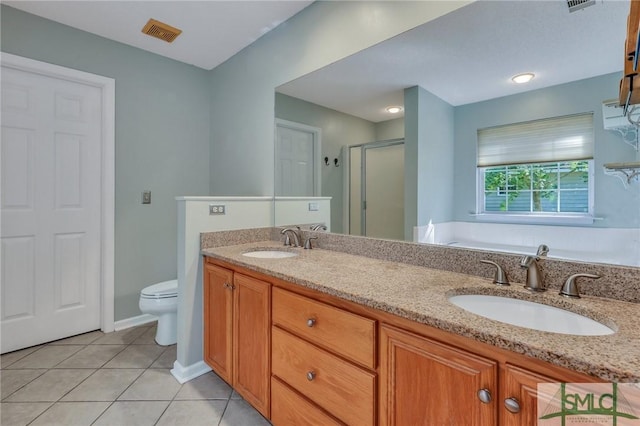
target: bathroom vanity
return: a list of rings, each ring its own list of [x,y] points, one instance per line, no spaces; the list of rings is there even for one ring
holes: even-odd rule
[[[275,240],[204,249],[205,361],[240,394],[275,425],[335,424],[382,425],[432,424],[515,425],[537,424],[536,385],[542,382],[640,382],[640,338],[632,321],[640,315],[639,304],[589,297],[574,301],[561,298],[556,291],[533,295],[516,284],[507,289],[498,288],[485,278],[326,250],[284,249],[297,253],[293,258],[250,258],[242,253],[260,250],[284,250]],[[471,314],[449,303],[448,297],[458,294],[492,294],[525,299],[562,307],[591,317],[617,330],[615,334],[604,336],[578,336],[543,332],[517,327]]]

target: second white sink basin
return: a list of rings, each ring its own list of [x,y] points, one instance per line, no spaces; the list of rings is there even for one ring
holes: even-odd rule
[[[546,305],[513,298],[485,295],[458,295],[449,297],[449,301],[457,306],[475,314],[491,319],[513,325],[537,330],[564,334],[590,336],[606,335],[615,334],[614,330],[590,318],[562,309]]]
[[[278,259],[294,257],[298,255],[297,253],[287,251],[275,250],[260,250],[256,251],[252,251],[243,253],[243,256],[256,258],[273,259]]]

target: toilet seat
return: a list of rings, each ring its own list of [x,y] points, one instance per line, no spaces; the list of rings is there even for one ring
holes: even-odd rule
[[[178,293],[177,288],[177,280],[171,280],[159,283],[143,288],[139,296],[144,299],[162,299],[173,298],[177,297]]]

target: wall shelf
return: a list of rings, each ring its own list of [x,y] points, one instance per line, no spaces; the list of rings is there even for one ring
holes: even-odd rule
[[[606,175],[618,177],[622,181],[625,188],[628,188],[632,181],[640,181],[640,162],[629,162],[625,163],[608,163],[603,165],[604,172]]]

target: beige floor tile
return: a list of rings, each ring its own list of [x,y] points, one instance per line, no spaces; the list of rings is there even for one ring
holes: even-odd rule
[[[213,400],[209,401],[173,401],[164,413],[158,422],[156,426],[204,426],[217,425],[223,415],[227,402],[226,400]]]
[[[25,370],[4,370],[0,375],[0,398],[3,399],[46,372],[46,369],[27,369]]]
[[[125,349],[127,345],[89,345],[79,351],[59,364],[54,368],[99,368],[115,357],[119,353]]]
[[[219,425],[222,426],[267,426],[271,424],[246,402],[243,400],[237,400],[231,399],[229,401],[223,417]]]
[[[94,344],[107,344],[111,345],[126,344],[130,344],[140,336],[146,331],[148,327],[136,327],[105,334],[100,338],[91,343]]]
[[[45,346],[13,363],[7,368],[11,369],[40,368],[52,368],[85,347],[81,345],[65,345],[63,346]]]
[[[151,426],[155,424],[162,414],[169,403],[168,401],[116,401],[104,412],[92,426]]]
[[[155,323],[150,327],[149,327],[137,338],[131,343],[134,344],[142,344],[155,345],[156,343],[155,338],[157,327],[156,329]]]
[[[86,333],[63,339],[52,342],[47,345],[86,345],[92,343],[106,334],[96,329],[96,331]]]
[[[173,368],[175,362],[177,358],[177,345],[172,345],[167,347],[158,359],[152,364],[150,368],[158,368],[169,369]]]
[[[144,371],[143,369],[102,369],[97,371],[83,382],[62,398],[62,401],[113,401],[125,391]]]
[[[218,376],[215,373],[211,372],[198,377],[184,384],[174,399],[179,400],[191,400],[214,399],[229,399],[232,391],[231,387]]]
[[[56,403],[48,409],[33,422],[29,426],[90,426],[109,406],[111,402],[64,402],[60,403]]]
[[[160,355],[164,351],[163,347],[156,345],[131,345],[117,355],[103,367],[106,368],[148,368]]]
[[[94,370],[86,369],[61,369],[59,370],[50,370],[45,373],[8,397],[5,401],[18,402],[55,402],[76,386],[94,372]]]
[[[8,367],[12,364],[37,350],[43,346],[35,346],[28,348],[24,349],[7,353],[0,356],[0,368],[4,369]]]
[[[144,372],[117,400],[171,400],[180,391],[181,386],[170,373],[168,370],[154,369],[149,369]]]
[[[3,426],[23,426],[29,424],[34,419],[48,408],[52,403],[2,403],[0,406],[0,424]]]

